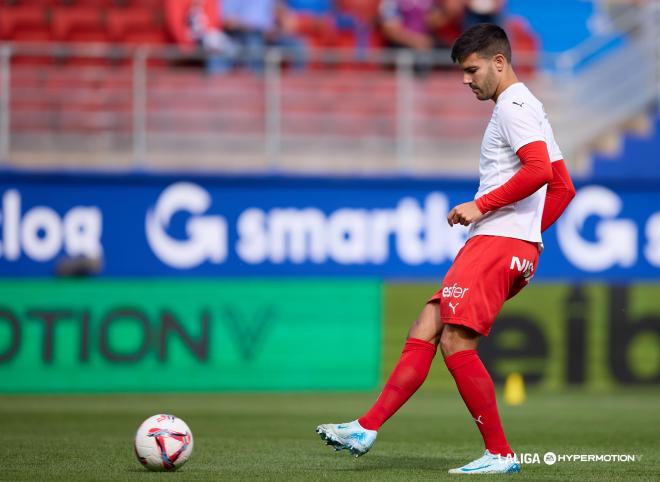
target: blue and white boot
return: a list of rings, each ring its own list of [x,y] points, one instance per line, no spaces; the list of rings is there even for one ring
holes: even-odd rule
[[[503,457],[491,453],[486,449],[483,456],[459,468],[452,469],[448,470],[450,474],[499,474],[518,473],[521,469],[520,465],[513,457]]]
[[[377,435],[377,431],[365,429],[356,420],[351,422],[340,424],[322,424],[317,427],[316,431],[327,444],[334,447],[336,451],[347,449],[351,455],[358,457],[367,453],[371,448],[375,442]]]

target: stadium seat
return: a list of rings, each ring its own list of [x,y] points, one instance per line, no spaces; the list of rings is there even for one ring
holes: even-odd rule
[[[32,7],[49,7],[61,4],[61,0],[1,0],[0,5],[4,5],[8,6],[19,7],[19,6],[23,7],[27,6]]]
[[[71,7],[55,7],[52,11],[52,27],[54,39],[60,41],[85,42],[104,42],[108,41],[108,37],[105,27],[105,19],[104,12],[95,7],[75,6]]]
[[[54,6],[69,7],[89,7],[104,8],[108,8],[112,7],[116,5],[116,0],[20,0],[22,1],[39,2],[37,1],[46,2],[50,2],[50,4]]]
[[[19,5],[17,6],[0,6],[0,39],[4,40],[23,41],[46,41],[51,40],[51,32],[49,23],[48,10],[38,6]]]
[[[148,7],[127,7],[125,8],[117,8],[109,10],[107,14],[107,28],[109,37],[111,41],[131,44],[152,43],[162,44],[167,41],[163,17],[161,12]]]
[[[296,32],[307,39],[314,47],[329,47],[333,46],[337,33],[332,16],[326,15],[318,15],[302,13],[296,13]]]
[[[163,7],[164,0],[112,0],[114,5],[117,7],[121,7],[125,8],[132,7],[137,7],[148,8],[154,11],[162,11]]]

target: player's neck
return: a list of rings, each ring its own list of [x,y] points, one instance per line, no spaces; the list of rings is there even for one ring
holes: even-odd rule
[[[496,103],[502,92],[503,92],[509,87],[519,81],[514,71],[510,67],[502,78],[498,86],[492,99]]]

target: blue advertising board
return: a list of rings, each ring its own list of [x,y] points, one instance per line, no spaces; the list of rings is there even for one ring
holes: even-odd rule
[[[447,226],[446,215],[450,208],[475,196],[477,180],[389,178],[227,177],[191,176],[25,174],[4,172],[0,180],[0,277],[51,277],[62,258],[102,258],[101,277],[336,276],[367,276],[441,279],[466,238],[467,228]],[[545,249],[536,275],[539,280],[592,280],[623,281],[660,279],[660,186],[650,182],[577,184],[578,194],[558,223],[544,234]]]

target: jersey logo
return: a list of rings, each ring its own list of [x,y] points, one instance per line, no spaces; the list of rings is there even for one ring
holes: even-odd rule
[[[443,298],[462,298],[466,295],[470,288],[464,288],[460,287],[456,282],[451,286],[445,286],[442,291]]]
[[[456,315],[456,310],[457,306],[461,303],[456,303],[455,305],[450,302],[448,304],[450,309],[451,309],[454,315]]]
[[[483,421],[481,420],[482,416],[483,415],[479,415],[479,417],[475,419],[474,420],[474,421],[483,425]]]
[[[523,258],[522,260],[516,256],[512,256],[510,266],[510,271],[515,269],[522,273],[524,279],[528,282],[534,274],[534,264],[530,261]]]
[[[512,103],[516,105],[517,105],[522,108],[524,104],[524,102],[516,103],[518,102],[513,101]]]

